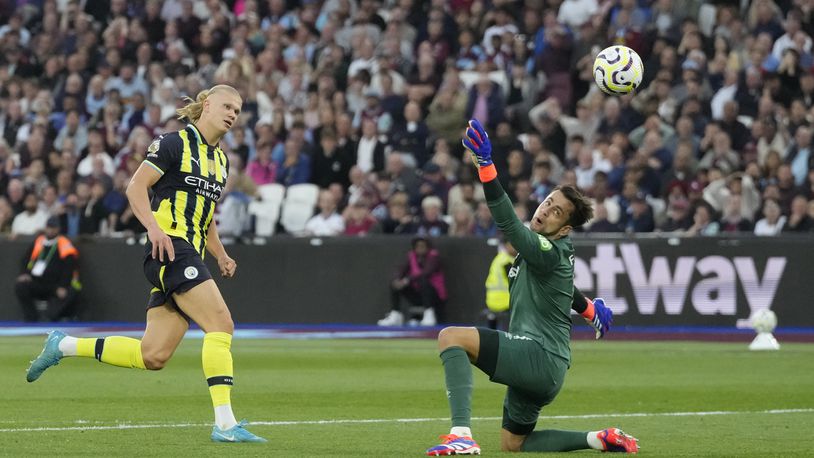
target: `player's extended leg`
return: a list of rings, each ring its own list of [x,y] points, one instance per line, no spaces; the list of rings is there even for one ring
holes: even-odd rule
[[[188,328],[187,322],[179,313],[168,306],[150,308],[147,313],[147,326],[142,340],[120,336],[112,336],[100,338],[78,338],[67,335],[60,331],[49,332],[43,351],[32,363],[27,372],[27,381],[34,382],[47,368],[59,363],[62,358],[72,356],[95,358],[102,362],[119,367],[155,370],[160,370],[170,358],[179,344]]]
[[[535,430],[541,408],[553,401],[562,386],[568,363],[544,351],[541,346],[530,339],[507,339],[508,335],[489,332],[485,332],[480,337],[486,348],[499,348],[497,358],[491,363],[486,351],[481,352],[485,361],[479,361],[479,367],[491,374],[491,380],[508,385],[504,404],[501,437],[501,448],[505,451],[544,452],[562,452],[585,449],[636,452],[638,448],[635,439],[616,429],[590,432],[583,431]],[[487,344],[496,337],[498,341],[496,346]],[[488,370],[493,363],[496,371]]]
[[[203,370],[207,381],[215,412],[215,426],[212,433],[212,440],[220,442],[266,442],[266,440],[251,433],[244,428],[245,422],[237,423],[231,408],[230,394],[233,383],[233,362],[230,348],[234,326],[231,315],[221,294],[214,281],[209,279],[182,293],[176,293],[172,296],[181,310],[200,326],[205,333],[203,342],[202,355]]]
[[[503,451],[552,452],[561,452],[585,449],[591,448],[587,438],[589,433],[572,431],[547,430],[533,431],[527,435],[520,435],[512,433],[504,428],[501,431],[501,448]]]
[[[438,340],[440,355],[444,368],[448,401],[450,406],[452,427],[448,435],[441,436],[442,443],[427,450],[427,455],[432,456],[466,454],[480,454],[480,446],[472,439],[471,426],[471,403],[473,387],[471,361],[476,361],[480,350],[480,338],[477,329],[472,327],[446,327],[439,333]]]
[[[637,453],[639,449],[638,440],[617,428],[610,428],[600,431],[584,432],[553,430],[544,430],[534,431],[526,436],[513,434],[505,429],[501,429],[501,445],[503,451],[544,452],[560,452],[587,449],[591,449],[612,452]]]

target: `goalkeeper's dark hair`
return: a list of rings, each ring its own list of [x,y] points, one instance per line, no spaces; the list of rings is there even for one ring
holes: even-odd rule
[[[556,186],[553,191],[560,191],[572,204],[574,208],[569,217],[567,224],[575,228],[583,225],[593,217],[594,212],[592,202],[577,189],[575,187],[568,185],[564,185],[560,186]]]

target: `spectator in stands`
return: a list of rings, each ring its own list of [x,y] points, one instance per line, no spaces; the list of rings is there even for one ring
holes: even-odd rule
[[[712,143],[712,147],[705,153],[698,165],[701,168],[705,168],[716,167],[721,169],[725,173],[733,172],[737,169],[740,162],[738,155],[732,150],[729,136],[726,132],[720,131],[714,135],[714,139]]]
[[[743,123],[738,120],[739,108],[737,101],[732,100],[724,103],[723,116],[720,122],[721,129],[728,134],[731,141],[731,145],[732,149],[738,152],[742,152],[747,142],[750,138],[750,132]]]
[[[742,208],[742,199],[740,195],[734,194],[729,196],[723,209],[723,214],[720,223],[720,230],[725,233],[740,232],[752,232],[753,226],[750,220],[743,215]]]
[[[117,0],[109,14],[86,8],[92,15],[78,13],[75,1],[55,10],[49,2],[25,2],[24,8],[11,6],[2,41],[8,49],[0,55],[0,166],[0,185],[16,214],[22,211],[23,190],[16,190],[18,179],[43,202],[48,183],[56,186],[58,201],[64,203],[73,191],[74,174],[111,185],[114,169],[132,174],[144,158],[144,140],[183,127],[174,117],[176,100],[219,80],[238,86],[246,101],[239,128],[222,145],[248,163],[261,148],[272,148],[271,159],[253,178],[260,182],[342,184],[345,196],[354,196],[346,172],[325,181],[319,164],[322,132],[335,132],[337,156],[346,156],[365,173],[386,170],[393,188],[409,193],[409,209],[421,205],[419,173],[426,162],[437,163],[449,184],[472,176],[469,158],[459,156],[460,122],[471,112],[492,128],[498,173],[511,196],[518,181],[531,179],[536,195],[543,197],[551,186],[573,181],[592,195],[603,185],[598,170],[607,172],[609,195],[622,194],[626,174],[654,202],[666,197],[673,182],[680,181],[687,190],[695,179],[701,188],[694,192],[693,209],[701,195],[721,213],[735,173],[747,171],[757,191],[779,200],[781,212],[788,214],[793,195],[799,193],[814,162],[809,150],[814,83],[810,14],[770,2],[755,2],[742,14],[735,8],[719,7],[711,38],[699,29],[697,10],[675,1],[646,5],[627,0],[618,5],[566,1],[540,10],[527,6],[522,14],[501,3],[485,9],[482,2],[454,2],[449,10],[415,1],[409,9],[396,2],[365,2],[336,7],[343,2],[251,2],[193,2],[149,0],[139,9]],[[633,97],[603,97],[592,82],[591,65],[598,49],[607,45],[609,36],[639,51],[646,64],[643,85]],[[762,204],[751,198],[744,182],[740,200],[743,213]],[[384,219],[390,190],[372,203],[376,217]],[[579,135],[584,141],[573,157],[565,158],[567,139]],[[467,185],[432,194],[452,203]],[[652,206],[654,221],[664,222],[670,203]],[[612,222],[614,200],[604,199]],[[296,149],[286,158],[286,144]],[[474,210],[478,199],[467,200]]]
[[[577,157],[576,159],[577,165],[575,169],[577,181],[577,186],[581,189],[586,190],[590,189],[594,182],[594,176],[600,169],[600,165],[595,163],[593,149],[589,146],[583,145],[577,153]]]
[[[719,235],[720,227],[714,216],[714,211],[710,205],[706,202],[702,202],[696,206],[693,218],[693,225],[686,230],[687,235],[696,236],[694,235],[709,236]]]
[[[604,203],[598,203],[594,205],[594,217],[590,224],[587,228],[587,232],[598,233],[606,233],[621,232],[621,229],[618,224],[610,222],[608,218],[608,212]]]
[[[448,235],[453,236],[461,237],[473,235],[474,231],[474,213],[470,206],[460,203],[451,209],[452,219],[449,230]]]
[[[286,186],[309,182],[311,171],[311,159],[302,149],[302,143],[290,137],[285,141],[284,156],[277,165],[277,182]]]
[[[397,192],[390,197],[387,202],[387,215],[382,222],[382,232],[386,234],[415,234],[418,228],[413,215],[409,212],[409,198],[404,192]]]
[[[32,160],[25,172],[23,180],[25,188],[29,191],[41,196],[46,188],[51,184],[47,176],[45,175],[46,171],[45,160],[38,158],[33,160]]]
[[[633,198],[627,210],[626,228],[627,232],[652,232],[655,228],[655,224],[651,208],[647,201],[644,193],[638,192]]]
[[[81,288],[78,275],[78,252],[69,239],[59,234],[60,224],[58,218],[52,217],[46,222],[44,233],[38,237],[26,254],[21,271],[15,283],[15,293],[22,309],[25,322],[40,321],[41,317],[35,301],[40,300],[47,301],[48,307],[43,318],[53,322],[62,319],[76,319],[78,293]]]
[[[498,230],[496,224],[491,215],[491,211],[485,201],[479,201],[475,213],[475,224],[473,230],[475,236],[486,238],[492,238],[498,236]]]
[[[420,196],[419,192],[420,184],[420,179],[416,173],[414,168],[406,164],[404,160],[409,160],[411,156],[394,151],[387,157],[385,173],[390,177],[392,188],[406,193],[410,199],[410,203],[419,203]]]
[[[3,196],[0,196],[0,235],[7,235],[11,232],[11,228],[14,217],[14,212],[7,198]]]
[[[435,196],[441,199],[445,203],[451,186],[443,174],[440,166],[433,162],[427,162],[422,169],[422,183],[419,189],[422,199],[429,196]]]
[[[402,153],[411,155],[415,162],[416,166],[421,167],[429,160],[430,154],[428,147],[429,129],[422,116],[420,105],[416,102],[409,102],[405,105],[403,114],[404,118],[404,123],[396,129],[391,138],[391,144],[394,149]]]
[[[305,228],[305,235],[320,236],[334,236],[342,234],[345,230],[345,223],[342,217],[337,211],[337,204],[336,197],[328,190],[323,190],[319,192],[318,204],[319,212],[307,221]]]
[[[73,141],[73,148],[74,154],[78,154],[85,149],[88,143],[88,132],[87,128],[81,121],[80,113],[78,109],[72,109],[66,113],[65,124],[59,132],[53,146],[59,151],[62,151],[65,140],[70,137]]]
[[[345,209],[343,217],[345,227],[344,234],[351,236],[365,236],[371,233],[377,233],[381,231],[380,225],[376,219],[371,213],[368,202],[364,197],[353,202]]]
[[[805,125],[801,125],[796,131],[794,137],[794,141],[789,148],[785,155],[786,162],[790,165],[794,178],[794,184],[798,186],[803,184],[807,174],[810,169],[814,168],[814,155],[811,154],[812,133],[811,128]]]
[[[108,226],[111,231],[116,232],[120,230],[118,227],[121,218],[126,209],[129,207],[126,195],[126,189],[129,182],[129,176],[126,170],[118,170],[114,176],[111,189],[107,191],[102,200],[103,207],[105,212],[108,216]]]
[[[353,164],[353,158],[348,154],[344,148],[339,148],[336,133],[331,129],[324,129],[321,134],[319,144],[315,150],[311,162],[312,168],[310,181],[322,188],[326,188],[332,183],[340,183],[345,189],[349,184],[348,177],[349,171]]]
[[[666,232],[681,232],[689,229],[693,222],[692,218],[689,212],[690,203],[679,186],[672,189],[679,192],[671,193],[668,199],[666,214],[667,218],[659,227],[660,230]]]
[[[385,149],[386,145],[379,140],[376,121],[372,119],[363,119],[361,128],[362,134],[358,142],[354,156],[356,157],[356,164],[364,173],[373,172],[379,172],[383,170],[385,165]]]
[[[764,202],[762,213],[764,217],[755,223],[754,234],[760,236],[772,236],[779,235],[786,222],[786,217],[782,215],[780,206],[777,200],[773,199],[766,199]]]
[[[77,164],[76,173],[81,177],[86,177],[92,174],[94,170],[94,165],[98,160],[103,166],[104,173],[111,177],[115,172],[115,167],[111,156],[105,151],[104,140],[101,132],[97,131],[91,131],[88,135],[87,155]]]
[[[406,317],[409,325],[435,326],[440,310],[437,309],[447,300],[446,286],[439,252],[431,246],[430,239],[420,236],[412,239],[412,248],[407,254],[407,260],[400,268],[391,284],[391,310],[386,317],[378,321],[378,326],[398,326],[404,324]],[[401,304],[401,298],[405,299],[413,306],[407,312],[403,311]]]
[[[807,214],[808,201],[805,196],[797,194],[792,200],[790,214],[782,230],[784,232],[810,232],[814,231],[814,221]]]
[[[428,196],[423,198],[421,204],[422,216],[419,222],[416,233],[422,236],[436,237],[448,234],[449,226],[442,218],[443,204],[440,198],[433,196]]]
[[[48,217],[47,213],[39,208],[39,200],[36,194],[32,192],[27,194],[23,200],[23,204],[24,210],[15,217],[12,223],[11,228],[12,236],[27,235],[33,235],[45,228]]]
[[[477,82],[470,88],[465,113],[465,117],[469,119],[475,118],[480,120],[489,131],[494,130],[496,127],[504,118],[505,99],[501,87],[496,83],[492,81],[486,73],[481,73],[478,78]]]
[[[551,175],[551,166],[550,162],[544,159],[535,160],[532,171],[531,185],[533,190],[531,197],[539,202],[541,202],[548,196],[555,186],[550,179]]]
[[[90,184],[90,195],[88,200],[82,213],[82,219],[80,223],[80,234],[96,235],[98,234],[107,235],[109,229],[108,225],[108,213],[104,204],[104,198],[107,193],[107,189],[106,184],[100,181],[96,181]]]
[[[457,144],[460,140],[461,121],[465,119],[466,99],[462,92],[458,87],[447,85],[443,85],[435,96],[429,108],[429,113],[426,119],[427,125],[432,127],[432,130],[439,136],[444,139],[450,144]]]
[[[268,142],[258,145],[256,157],[249,162],[247,168],[246,173],[253,181],[258,186],[274,183],[276,178],[277,166],[271,159],[271,146]]]
[[[779,202],[781,206],[781,210],[785,213],[787,212],[790,206],[791,200],[796,191],[797,188],[791,167],[787,164],[781,164],[777,170],[776,184],[779,192]]]

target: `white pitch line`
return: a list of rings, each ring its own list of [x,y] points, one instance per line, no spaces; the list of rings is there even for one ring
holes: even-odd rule
[[[543,416],[540,420],[611,418],[670,417],[713,416],[748,415],[770,415],[804,413],[814,413],[814,408],[799,408],[797,409],[775,409],[756,411],[711,411],[687,412],[623,413],[567,415]],[[139,424],[120,423],[113,425],[96,425],[65,427],[2,428],[0,428],[0,433],[7,432],[50,432],[100,430],[122,430],[135,429],[204,427],[211,426],[211,423]],[[429,417],[425,418],[375,419],[344,419],[322,420],[282,421],[252,421],[249,425],[274,426],[321,425],[352,424],[409,423],[419,423],[449,421],[448,418],[441,417],[435,418]],[[472,420],[479,421],[499,421],[502,417],[473,417]]]

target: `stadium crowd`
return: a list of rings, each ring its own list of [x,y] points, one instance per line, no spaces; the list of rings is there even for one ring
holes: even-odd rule
[[[304,233],[320,235],[383,233],[493,237],[496,231],[471,162],[459,142],[467,118],[479,118],[491,133],[499,176],[524,220],[556,184],[574,184],[596,200],[596,216],[588,232],[666,232],[701,236],[740,231],[763,235],[814,231],[814,156],[811,151],[814,116],[814,9],[808,0],[754,0],[742,9],[741,2],[680,0],[431,0],[0,0],[0,234],[27,235],[43,230],[50,216],[58,216],[66,235],[138,233],[143,230],[127,204],[124,189],[155,137],[183,126],[174,116],[184,97],[221,82],[239,89],[245,103],[239,124],[221,142],[232,167],[219,217],[230,235],[252,233],[252,218],[245,210],[263,185],[313,183],[323,190]],[[645,63],[643,86],[633,95],[607,98],[593,85],[592,63],[597,51],[616,42],[638,50]]]

